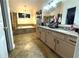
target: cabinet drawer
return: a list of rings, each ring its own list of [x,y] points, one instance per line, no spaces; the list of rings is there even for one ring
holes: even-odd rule
[[[65,41],[75,46],[76,44],[77,37],[65,35],[64,37],[67,39]]]
[[[55,34],[56,39],[57,38],[62,38],[60,39],[64,40],[64,34],[58,32],[54,32]]]
[[[55,36],[57,39],[60,39],[64,41],[73,45],[77,45],[76,44],[77,37],[72,36],[60,33],[56,33]]]

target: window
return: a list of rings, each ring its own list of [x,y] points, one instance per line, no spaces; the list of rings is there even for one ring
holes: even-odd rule
[[[30,14],[22,13],[18,13],[19,18],[30,18]]]
[[[69,8],[67,11],[66,23],[66,24],[71,25],[75,24],[74,23],[75,14],[76,10],[76,7],[72,7],[74,8]]]

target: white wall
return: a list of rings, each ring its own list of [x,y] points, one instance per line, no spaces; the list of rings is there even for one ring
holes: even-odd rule
[[[74,58],[79,58],[79,38],[78,36],[76,47],[75,49]]]
[[[76,3],[75,3],[77,7],[76,15],[74,23],[78,25],[79,25],[79,0],[76,0]]]
[[[75,24],[79,25],[79,0],[76,1],[77,8],[75,20]],[[76,46],[75,51],[74,58],[79,58],[79,34],[78,37]]]
[[[17,17],[17,22],[18,22],[18,24],[36,24],[36,10],[38,9],[32,5],[30,5],[29,3],[26,3],[26,1],[23,0],[20,0],[20,2],[18,3],[19,0],[18,1],[15,0],[15,1],[11,0],[9,2],[10,3],[10,10],[11,12],[15,12],[15,13],[27,13],[30,14],[31,18],[19,18],[19,17]],[[28,2],[28,1],[27,2]]]
[[[74,7],[76,7],[76,11],[74,24],[79,25],[79,20],[78,17],[79,19],[79,14],[78,14],[79,12],[79,8],[78,3],[79,5],[79,0],[64,0],[63,5],[64,3],[64,7],[62,20],[62,24],[65,24],[67,12],[67,9]]]
[[[27,11],[20,11],[24,8],[22,7],[20,8],[19,8],[17,13],[20,13],[25,13],[30,14],[30,18],[20,18],[19,19],[18,14],[17,15],[17,20],[18,24],[36,24],[36,11],[33,9],[26,8],[23,10],[29,10]]]

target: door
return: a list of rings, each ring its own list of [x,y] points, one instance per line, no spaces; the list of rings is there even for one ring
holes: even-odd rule
[[[0,3],[0,58],[4,58],[8,57],[7,47],[6,42],[5,33],[4,28],[2,15],[1,6],[1,0]]]
[[[17,13],[13,13],[15,12],[11,13],[11,16],[12,20],[11,18],[12,22],[12,26],[14,31],[16,30],[17,26]]]

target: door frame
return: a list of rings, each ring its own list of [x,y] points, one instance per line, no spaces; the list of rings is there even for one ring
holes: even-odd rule
[[[4,27],[6,27],[5,32],[6,39],[7,47],[8,51],[10,51],[14,49],[15,47],[14,41],[13,38],[12,26],[11,22],[10,13],[9,4],[9,0],[1,0],[2,13],[3,17]],[[5,17],[4,18],[4,16],[5,16]]]

